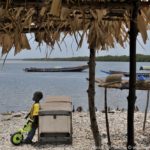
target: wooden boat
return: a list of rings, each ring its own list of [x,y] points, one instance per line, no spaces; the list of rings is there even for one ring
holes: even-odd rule
[[[35,68],[37,67],[25,68],[24,71],[27,72],[80,72],[86,69],[88,69],[88,65],[80,65],[82,66],[70,67],[61,67],[47,68]]]
[[[129,73],[128,72],[116,71],[111,70],[107,71],[101,70],[101,72],[111,75],[112,74],[121,74],[125,76],[129,76]]]
[[[111,74],[109,75],[114,74],[121,74],[126,77],[129,77],[129,72],[118,71],[110,70],[108,71],[101,71],[107,74]],[[150,77],[150,73],[144,72],[140,72],[136,73],[136,75],[137,77],[142,76],[148,78]]]

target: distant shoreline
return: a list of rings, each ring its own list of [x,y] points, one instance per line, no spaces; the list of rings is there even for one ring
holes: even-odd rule
[[[8,59],[6,60],[19,61],[17,60],[24,61],[89,61],[89,57],[85,56],[81,57],[76,57],[60,58],[32,58],[16,59]],[[108,55],[106,56],[98,56],[96,57],[96,61],[106,61],[121,62],[129,62],[129,56],[124,55],[120,56],[114,56]],[[150,55],[145,55],[137,54],[136,57],[136,61],[139,62],[150,62]],[[3,60],[5,59],[0,59]]]

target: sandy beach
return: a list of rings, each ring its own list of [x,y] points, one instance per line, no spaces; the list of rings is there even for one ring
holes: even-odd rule
[[[27,145],[15,146],[10,143],[10,134],[13,133],[23,126],[26,121],[24,118],[26,112],[16,112],[14,113],[5,113],[0,115],[0,150],[28,150],[26,149],[35,150],[41,149],[44,150],[94,150],[94,144],[93,137],[91,132],[90,125],[89,113],[87,112],[75,112],[72,114],[73,134],[73,144],[71,145],[52,145],[48,144],[44,145]],[[125,150],[126,148],[127,136],[127,112],[116,111],[113,113],[109,113],[110,133],[111,138],[112,146],[114,150]],[[142,129],[143,127],[144,114],[141,112],[135,112],[135,138],[136,148],[139,150],[149,150],[150,148],[150,112],[147,116],[147,119],[145,131],[144,133]],[[105,114],[101,112],[96,112],[100,132],[102,136],[103,150],[108,149],[105,122]],[[35,137],[34,136],[34,141],[37,141],[37,133]]]

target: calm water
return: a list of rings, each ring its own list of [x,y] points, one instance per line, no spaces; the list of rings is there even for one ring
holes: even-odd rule
[[[88,63],[86,62],[41,62],[19,61],[7,61],[2,69],[2,62],[0,62],[0,112],[12,111],[27,110],[30,106],[32,102],[32,95],[34,91],[39,90],[43,92],[44,96],[49,95],[55,96],[56,95],[64,95],[71,96],[73,105],[75,105],[75,109],[78,106],[82,106],[86,111],[88,108],[88,99],[87,94],[88,82],[85,80],[88,76],[88,70],[83,72],[75,73],[65,73],[61,72],[55,73],[34,73],[24,72],[22,68],[31,67],[43,67],[66,66],[74,66]],[[117,106],[120,108],[127,108],[127,101],[126,97],[128,96],[128,91],[126,90],[108,89],[108,105],[112,108],[117,108]],[[128,71],[129,65],[127,62],[97,62],[96,69],[96,77],[103,77],[107,75],[99,71],[101,70],[117,70]],[[95,97],[96,101],[96,105],[99,110],[103,110],[104,96],[104,89],[96,86],[96,93]],[[136,105],[143,111],[145,107],[146,101],[146,97],[147,91],[137,91],[137,97]],[[141,65],[150,65],[150,63],[137,63],[137,71]]]

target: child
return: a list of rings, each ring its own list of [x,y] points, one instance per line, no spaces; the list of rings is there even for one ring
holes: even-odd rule
[[[43,97],[43,93],[39,91],[38,91],[33,94],[33,98],[32,98],[34,102],[34,104],[32,106],[30,111],[25,118],[26,119],[29,117],[33,120],[32,127],[31,131],[29,132],[27,137],[24,141],[25,144],[32,144],[32,140],[35,134],[36,130],[38,126],[38,119],[39,109],[40,107],[39,102]]]

